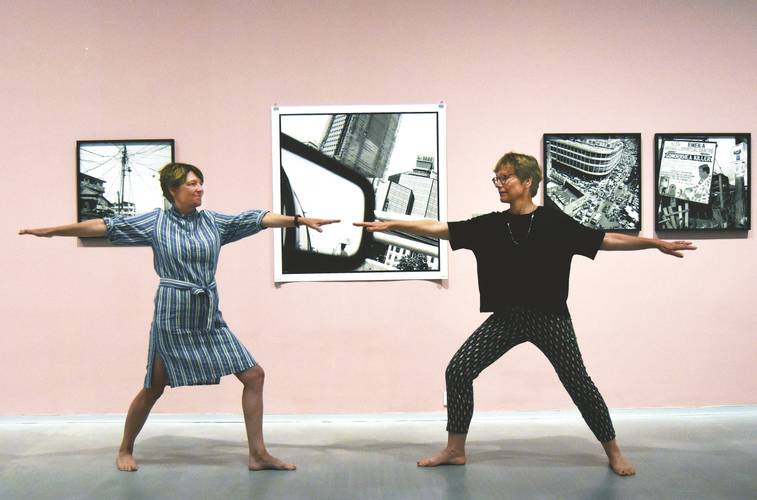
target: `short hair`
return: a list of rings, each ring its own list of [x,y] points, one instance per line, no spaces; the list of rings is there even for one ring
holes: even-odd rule
[[[700,171],[704,171],[708,176],[710,172],[710,167],[706,164],[703,164],[699,166]]]
[[[493,170],[495,173],[502,168],[506,166],[512,166],[515,174],[522,183],[531,178],[532,182],[529,192],[531,197],[536,196],[542,177],[542,173],[537,160],[533,156],[512,152],[508,152],[498,160]]]
[[[204,184],[204,176],[199,168],[191,164],[171,162],[162,167],[160,171],[160,181],[161,187],[164,197],[173,203],[174,199],[169,190],[178,187],[184,183],[189,172],[193,172]]]

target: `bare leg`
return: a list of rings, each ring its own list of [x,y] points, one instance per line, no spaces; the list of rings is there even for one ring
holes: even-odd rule
[[[255,471],[267,469],[284,470],[295,470],[296,466],[285,462],[269,454],[264,444],[262,428],[264,370],[259,366],[255,366],[234,375],[243,383],[242,404],[249,447],[249,470]]]
[[[147,419],[152,408],[162,394],[167,383],[166,371],[161,359],[156,352],[150,389],[141,388],[129,407],[126,419],[122,441],[116,461],[117,468],[122,471],[136,471],[138,466],[133,456],[133,452],[135,440]]]
[[[465,450],[465,442],[468,434],[448,433],[448,443],[446,447],[436,454],[430,457],[423,458],[416,463],[420,467],[433,467],[441,465],[463,465],[466,463]]]
[[[623,457],[615,439],[610,440],[612,441],[601,443],[608,457],[611,469],[617,474],[621,476],[631,476],[636,474],[635,467]]]

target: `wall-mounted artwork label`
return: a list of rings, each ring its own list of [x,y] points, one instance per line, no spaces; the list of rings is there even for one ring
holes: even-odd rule
[[[443,105],[392,106],[274,107],[272,112],[273,148],[273,187],[274,209],[284,214],[339,219],[341,223],[324,226],[322,234],[304,226],[274,231],[275,282],[423,279],[442,279],[447,277],[447,247],[437,239],[421,237],[397,231],[369,233],[351,223],[366,220],[404,220],[423,219],[446,220],[445,111]]]
[[[640,134],[543,134],[544,191],[545,203],[560,210],[587,227],[604,230],[638,232],[641,228],[641,143]]]
[[[750,198],[749,194],[750,176],[750,134],[655,134],[656,181],[656,230],[661,231],[703,231],[746,230],[750,229]]]
[[[174,161],[174,140],[114,140],[110,141],[77,141],[77,179],[78,221],[123,215],[128,216],[151,211],[157,208],[164,208],[166,202],[162,194],[159,178],[159,171],[165,164]]]

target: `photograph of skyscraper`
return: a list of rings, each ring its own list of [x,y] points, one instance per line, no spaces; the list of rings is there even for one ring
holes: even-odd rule
[[[280,114],[280,132],[336,160],[346,167],[356,172],[369,181],[373,187],[375,198],[374,217],[378,220],[440,219],[440,185],[438,114],[431,112],[383,112],[379,113],[300,113]],[[365,261],[353,272],[384,274],[401,271],[419,273],[440,271],[440,244],[438,239],[421,237],[397,231],[373,234],[373,241]]]
[[[641,231],[641,178],[640,134],[545,134],[543,139],[544,151],[544,191],[545,203],[559,209],[583,225],[596,229],[619,231]]]

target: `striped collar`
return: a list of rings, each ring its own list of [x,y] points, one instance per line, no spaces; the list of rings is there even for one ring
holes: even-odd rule
[[[172,204],[168,212],[180,219],[191,220],[195,219],[199,215],[199,211],[195,209],[185,215],[178,211],[173,204]]]

